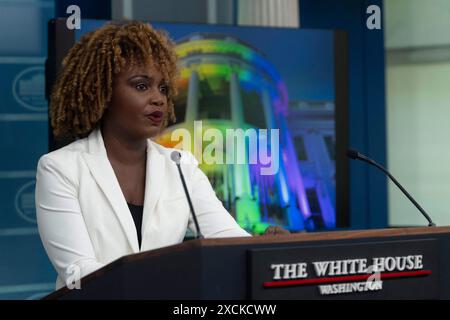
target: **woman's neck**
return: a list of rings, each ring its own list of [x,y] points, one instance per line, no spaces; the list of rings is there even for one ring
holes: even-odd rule
[[[119,133],[117,130],[112,130],[107,126],[102,126],[101,131],[107,155],[110,161],[124,165],[136,165],[140,164],[145,163],[146,157],[147,139],[133,139],[124,134]]]

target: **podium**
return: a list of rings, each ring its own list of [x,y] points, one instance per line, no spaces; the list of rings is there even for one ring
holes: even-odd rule
[[[221,299],[420,299],[450,299],[450,227],[421,227],[417,228],[399,228],[372,230],[301,233],[286,235],[257,236],[249,238],[216,238],[186,241],[180,244],[123,257],[81,279],[81,289],[63,288],[48,295],[44,299],[74,300],[79,299]]]

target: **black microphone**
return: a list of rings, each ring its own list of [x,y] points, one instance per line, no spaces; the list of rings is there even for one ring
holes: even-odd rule
[[[204,238],[200,231],[200,228],[198,223],[196,214],[193,207],[190,196],[187,189],[183,173],[182,172],[180,165],[181,155],[181,153],[177,151],[173,151],[171,154],[171,158],[175,163],[178,169],[179,174],[181,179],[184,190],[194,221],[197,233],[196,238],[200,239]]]
[[[422,214],[427,220],[429,222],[428,226],[435,226],[435,224],[426,212],[402,186],[384,167],[377,163],[373,160],[357,151],[356,150],[348,149],[347,152],[347,156],[352,159],[360,160],[368,163],[376,167],[385,173],[395,184],[405,195],[416,207]]]

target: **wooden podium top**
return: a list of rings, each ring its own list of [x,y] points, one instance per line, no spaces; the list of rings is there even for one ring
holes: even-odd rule
[[[351,239],[395,237],[433,234],[450,233],[450,227],[411,227],[409,228],[395,228],[345,231],[309,232],[302,232],[289,234],[271,235],[262,235],[250,237],[218,238],[196,239],[174,245],[153,250],[125,256],[112,263],[120,261],[125,262],[148,257],[187,250],[200,246],[204,247],[215,246],[230,246],[242,244],[279,244],[297,242],[305,242],[318,241]],[[93,275],[105,268],[103,268],[91,274]]]
[[[413,227],[407,228],[372,229],[368,230],[337,231],[319,232],[303,232],[290,234],[270,235],[265,235],[250,237],[222,238],[195,239],[178,244],[153,250],[125,256],[122,257],[102,268],[88,275],[81,280],[84,282],[89,282],[103,275],[120,264],[156,257],[189,250],[200,247],[234,246],[247,245],[251,246],[269,244],[282,244],[308,242],[358,239],[371,238],[381,238],[429,235],[450,233],[450,227]],[[66,286],[48,295],[43,299],[57,299],[70,291]]]

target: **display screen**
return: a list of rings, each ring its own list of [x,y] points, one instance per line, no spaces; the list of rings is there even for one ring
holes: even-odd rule
[[[235,218],[242,227],[254,233],[260,233],[269,225],[277,225],[293,231],[331,229],[337,226],[336,193],[336,111],[335,91],[336,85],[334,31],[285,28],[243,27],[216,25],[169,23],[152,23],[153,28],[165,30],[176,45],[180,71],[177,84],[179,93],[175,100],[176,122],[169,125],[155,140],[164,146],[185,149],[193,153],[224,206]],[[103,25],[106,21],[84,20],[82,29],[75,32],[75,41],[79,40],[82,35]]]

